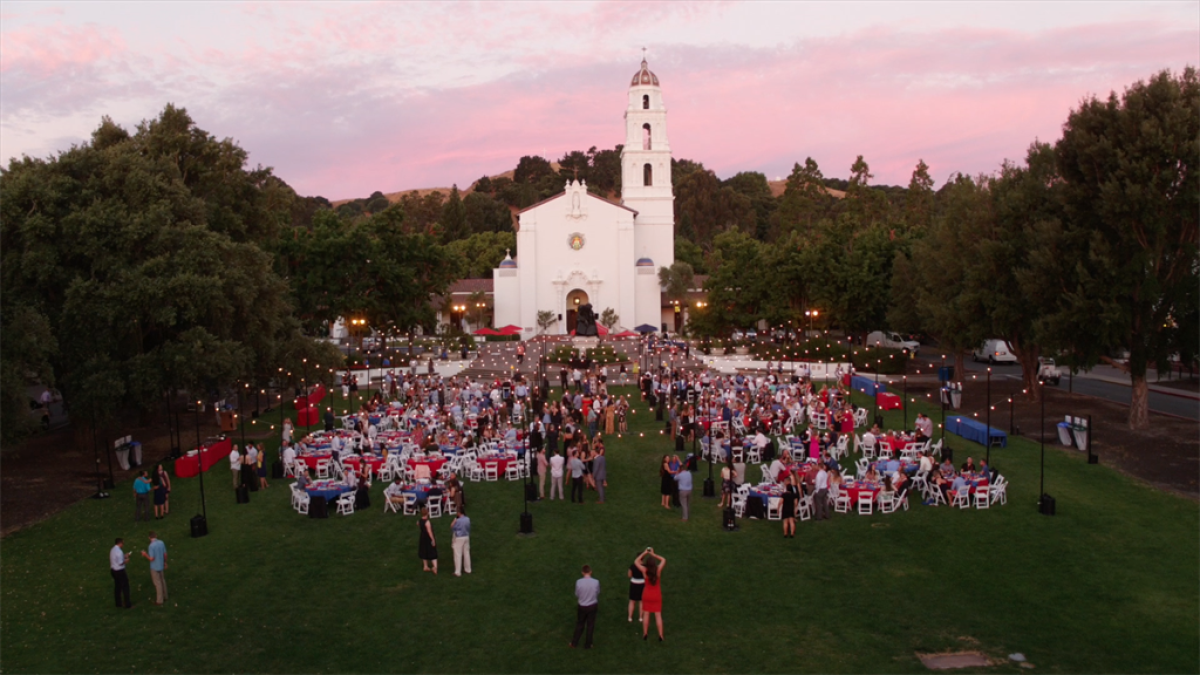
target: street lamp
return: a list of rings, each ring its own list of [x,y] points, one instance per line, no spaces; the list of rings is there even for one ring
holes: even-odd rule
[[[805,316],[808,317],[809,323],[809,334],[811,334],[813,330],[813,321],[817,318],[819,314],[819,310],[814,309],[805,311]]]

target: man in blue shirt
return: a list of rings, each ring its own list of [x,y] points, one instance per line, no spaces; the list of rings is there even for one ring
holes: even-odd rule
[[[689,520],[690,498],[693,487],[693,482],[691,473],[685,466],[673,476],[678,486],[680,503],[682,512],[682,520],[685,521]]]
[[[135,523],[143,518],[146,520],[150,520],[149,500],[152,489],[152,485],[149,479],[146,471],[141,471],[139,475],[135,480],[133,485],[135,493]]]
[[[600,590],[600,584],[598,580],[592,578],[590,565],[583,565],[582,570],[582,578],[576,581],[575,592],[577,600],[577,620],[573,637],[569,644],[570,648],[575,648],[584,629],[585,625],[587,630],[584,648],[589,650],[592,646],[594,629],[598,606],[598,597]]]
[[[467,574],[471,574],[470,541],[470,533],[471,523],[464,510],[459,508],[456,519],[452,522],[452,546],[455,570],[454,576],[459,577],[464,569]]]
[[[165,544],[157,538],[156,533],[152,531],[149,533],[150,543],[148,549],[141,552],[143,557],[150,561],[150,572],[156,591],[156,606],[162,606],[167,598],[167,591],[164,574],[167,564],[167,552]]]

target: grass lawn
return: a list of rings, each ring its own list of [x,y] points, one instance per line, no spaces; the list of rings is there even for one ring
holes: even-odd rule
[[[657,465],[671,446],[643,406],[631,419],[632,434],[609,442],[609,503],[542,502],[530,505],[537,536],[517,537],[522,498],[520,483],[467,483],[475,574],[453,578],[448,517],[434,522],[442,566],[438,577],[420,571],[416,519],[382,512],[382,485],[372,487],[374,509],[317,521],[293,513],[285,481],[252,495],[250,505],[236,505],[224,463],[206,475],[210,536],[190,539],[187,519],[199,510],[198,480],[175,479],[169,519],[134,525],[131,485],[119,485],[112,500],[82,502],[3,541],[0,608],[0,671],[14,672],[924,672],[914,653],[972,649],[996,659],[995,672],[1021,672],[1005,655],[1022,651],[1039,672],[1200,672],[1200,512],[1195,502],[1156,491],[1103,466],[1089,466],[1079,454],[1046,448],[1046,487],[1059,500],[1057,517],[1038,515],[1039,445],[1018,438],[992,453],[993,462],[1010,480],[1008,504],[985,511],[922,507],[890,515],[835,515],[831,522],[800,522],[796,539],[784,540],[778,522],[744,521],[740,533],[722,532],[716,502],[699,498],[706,465],[697,476],[693,518],[686,523],[659,506]],[[627,566],[649,544],[669,560],[663,580],[667,643],[642,642],[639,624],[626,622]],[[574,619],[573,583],[586,562],[603,584],[595,650],[568,650]],[[139,557],[152,526],[169,547],[169,606],[156,609],[146,562]],[[114,609],[106,556],[115,536],[126,538],[135,608]],[[957,461],[982,449],[954,437]],[[892,411],[887,423],[900,425],[900,411]]]

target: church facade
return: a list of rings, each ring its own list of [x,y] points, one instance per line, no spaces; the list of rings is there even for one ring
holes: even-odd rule
[[[577,308],[589,303],[597,315],[610,308],[618,314],[620,326],[631,328],[645,323],[659,328],[662,314],[658,269],[674,263],[673,195],[671,185],[671,153],[666,130],[666,112],[658,79],[643,60],[629,87],[625,116],[626,135],[622,156],[622,191],[619,205],[588,193],[585,182],[567,181],[564,192],[518,213],[517,258],[506,257],[493,272],[494,326],[518,325],[526,338],[538,334],[538,312],[550,311],[555,319],[546,334],[568,334],[574,329]]]

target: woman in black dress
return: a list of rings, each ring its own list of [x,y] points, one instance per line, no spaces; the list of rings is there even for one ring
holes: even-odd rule
[[[167,501],[170,488],[170,483],[166,472],[163,466],[159,464],[155,472],[153,498],[154,510],[156,519],[161,519],[166,515]]]
[[[799,495],[799,490],[796,482],[796,478],[795,474],[789,471],[784,482],[784,492],[782,498],[782,518],[783,534],[785,538],[794,538],[795,530],[795,521],[797,502]]]
[[[674,474],[670,467],[670,456],[664,455],[660,466],[662,506],[669,510],[671,496],[675,487]]]
[[[421,512],[421,517],[419,523],[420,532],[419,545],[419,556],[423,564],[423,571],[431,571],[436,575],[438,571],[438,559],[436,546],[436,542],[429,517],[428,508],[423,508]],[[432,569],[429,567],[432,563]]]
[[[639,623],[643,619],[640,605],[645,584],[645,577],[642,571],[638,568],[636,564],[631,564],[628,573],[630,583],[629,592],[628,621],[632,623],[636,605]]]

